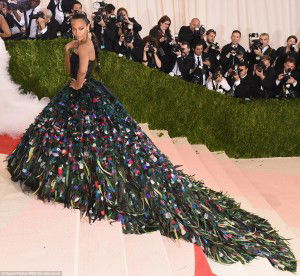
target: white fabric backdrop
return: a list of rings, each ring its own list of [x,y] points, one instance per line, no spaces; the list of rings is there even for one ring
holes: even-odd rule
[[[300,38],[300,25],[299,20],[300,0],[114,0],[108,1],[105,2],[114,4],[117,8],[124,7],[129,11],[129,16],[134,16],[143,27],[141,34],[143,36],[147,35],[150,29],[154,26],[162,15],[167,15],[172,19],[171,29],[173,34],[179,31],[180,26],[189,24],[191,18],[198,17],[207,29],[212,28],[217,31],[217,36],[216,41],[223,45],[229,42],[232,30],[239,29],[242,33],[242,45],[248,48],[248,33],[253,32],[265,32],[269,33],[271,38],[270,45],[274,48],[281,46],[285,43],[287,37],[292,34]],[[90,0],[81,0],[84,10],[89,14],[93,12],[92,5],[94,1]],[[42,5],[45,6],[50,0],[42,0]]]

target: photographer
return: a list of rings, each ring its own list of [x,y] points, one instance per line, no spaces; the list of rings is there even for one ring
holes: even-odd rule
[[[11,32],[10,40],[11,39],[17,39],[21,38],[22,34],[22,29],[20,23],[19,25],[19,20],[20,22],[21,18],[16,9],[12,9],[7,1],[0,1],[0,14],[2,14],[6,21],[8,25]]]
[[[170,30],[171,20],[168,16],[164,15],[166,16],[161,17],[158,22],[156,26],[155,26],[150,30],[149,34],[153,37],[158,41],[158,45],[161,56],[165,56],[163,61],[161,70],[167,73],[171,72],[172,69],[176,59],[176,54],[175,56],[172,52],[172,46],[175,42],[172,36]]]
[[[270,57],[266,55],[266,56],[261,57],[261,61],[257,64],[254,67],[254,77],[258,83],[259,88],[257,97],[260,98],[271,98],[275,97],[276,85],[275,81],[276,79],[276,73],[275,69],[271,66],[271,57]]]
[[[131,53],[130,55],[132,60],[136,61],[138,53],[137,54],[138,49],[141,49],[142,45],[142,40],[139,34],[139,31],[142,30],[142,26],[139,24],[137,22],[134,18],[130,18],[129,19],[127,10],[124,8],[119,8],[117,12],[117,27],[119,24],[119,31],[118,29],[119,36],[124,33],[125,42],[127,46],[131,49]]]
[[[119,23],[120,21],[121,25],[121,29],[128,29],[128,26],[132,26],[133,27],[129,29],[132,29],[135,37],[135,39],[141,39],[139,33],[142,29],[142,26],[136,21],[134,17],[129,18],[127,10],[124,8],[119,8],[117,11],[117,18]]]
[[[269,46],[269,34],[265,33],[260,34],[259,38],[257,38],[258,34],[251,33],[253,34],[249,34],[249,46],[250,44],[249,52],[250,50],[249,57],[249,69],[252,73],[253,72],[255,64],[258,64],[263,56],[268,55],[271,59],[270,61],[272,65],[274,63],[276,51]]]
[[[254,80],[254,77],[249,74],[248,73],[248,68],[247,64],[239,64],[236,72],[235,70],[233,74],[234,80],[234,84],[232,88],[235,97],[240,98],[254,98],[257,96],[259,88],[258,85],[257,81]]]
[[[215,69],[220,66],[220,48],[218,44],[219,43],[215,43],[216,31],[212,29],[209,29],[206,33],[206,40],[205,40],[207,48],[206,46],[206,49],[204,51],[209,59],[211,63],[211,70],[213,71],[217,70]]]
[[[30,0],[30,9],[26,10],[24,10],[22,16],[21,15],[20,25],[25,27],[25,33],[26,37],[32,39],[36,38],[37,32],[37,27],[36,16],[41,10],[40,0]]]
[[[140,50],[141,46],[134,46],[137,44],[132,41],[132,36],[128,36],[128,32],[124,33],[120,33],[118,42],[115,46],[115,50],[114,51],[120,56],[125,56],[127,59],[132,60],[138,62],[140,61],[139,56],[140,58]],[[142,46],[142,42],[141,40],[141,44]]]
[[[75,2],[77,1],[74,0],[50,0],[49,5],[48,3],[47,9],[51,11],[52,13],[51,24],[58,32],[62,32],[62,30],[66,33],[67,31],[70,27],[69,22],[69,18],[65,18],[65,15],[70,16],[67,14],[70,14]],[[75,5],[75,9],[80,9],[81,4],[79,3],[78,2],[76,7]]]
[[[63,22],[61,25],[61,32],[63,37],[67,38],[71,38],[73,37],[70,20],[73,15],[77,13],[83,13],[82,6],[82,4],[78,1],[73,1],[73,4],[71,8],[71,13],[66,12],[65,15],[65,17]]]
[[[1,14],[0,17],[0,37],[3,38],[9,38],[11,36],[11,32],[7,23],[5,19]]]
[[[193,50],[193,59],[194,65],[192,69],[190,71],[190,81],[198,84],[204,86],[206,85],[206,82],[209,75],[209,67],[210,63],[207,59],[206,55],[204,52],[205,48],[206,50],[206,45],[204,41],[202,42],[200,41],[195,44],[195,46]]]
[[[299,97],[300,82],[300,73],[294,69],[296,69],[296,62],[294,58],[290,57],[289,57],[285,60],[284,64],[283,69],[279,71],[279,72],[276,79],[276,96],[279,98],[294,98]]]
[[[300,65],[298,63],[300,59],[299,52],[299,48],[298,50],[297,43],[298,41],[296,36],[292,35],[287,38],[287,42],[285,47],[283,46],[278,48],[275,55],[276,57],[275,64],[275,68],[277,72],[281,71],[284,65],[284,63],[286,59],[291,57],[291,58],[295,59],[296,63],[296,67]]]
[[[173,68],[171,72],[170,73],[171,76],[179,76],[183,79],[187,81],[191,80],[190,79],[190,72],[193,67],[194,69],[194,60],[192,55],[190,55],[190,44],[187,42],[182,42],[180,46],[180,44],[176,44],[173,48],[174,53],[177,57]]]
[[[143,56],[142,63],[146,66],[147,66],[151,68],[161,69],[162,65],[161,58],[159,57],[158,50],[158,41],[154,38],[150,36],[146,36],[143,40],[142,42],[143,48]]]
[[[182,41],[189,42],[192,48],[194,48],[196,43],[200,41],[203,41],[203,38],[205,34],[205,28],[201,25],[200,24],[200,20],[197,18],[193,18],[190,23],[189,26],[182,26],[180,29],[178,38],[179,40],[179,42],[184,42]]]
[[[100,27],[102,34],[103,39],[101,37],[99,41],[103,40],[104,45],[99,45],[103,48],[108,51],[112,51],[113,52],[118,41],[118,32],[120,25],[119,23],[117,26],[117,18],[115,15],[115,6],[111,4],[106,4],[104,7],[103,19],[96,23],[100,26]],[[99,32],[95,32],[98,33],[99,36]]]
[[[47,9],[42,9],[41,13],[37,20],[38,28],[37,38],[44,39],[52,39],[57,37],[58,27],[55,21],[51,20],[52,18],[52,14],[51,10]]]
[[[209,90],[213,90],[218,92],[222,94],[227,94],[230,92],[231,88],[226,79],[227,78],[224,78],[222,73],[222,69],[218,68],[213,74],[208,77],[206,86]]]
[[[222,48],[221,54],[221,58],[220,62],[225,73],[226,72],[233,66],[237,64],[237,65],[242,61],[236,56],[240,56],[243,55],[242,59],[243,59],[245,64],[247,62],[247,58],[245,54],[246,53],[244,48],[239,44],[241,37],[241,32],[237,30],[233,30],[231,37],[232,42],[226,45]]]

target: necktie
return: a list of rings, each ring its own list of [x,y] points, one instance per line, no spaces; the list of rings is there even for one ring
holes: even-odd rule
[[[197,62],[198,62],[197,66],[202,68],[202,63],[200,59],[200,56],[197,57]]]

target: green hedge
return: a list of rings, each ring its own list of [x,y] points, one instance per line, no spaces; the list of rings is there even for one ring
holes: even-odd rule
[[[300,156],[300,100],[257,100],[248,102],[222,95],[217,93],[169,76],[158,71],[116,56],[116,54],[101,52],[101,74],[94,76],[105,83],[119,99],[134,118],[139,122],[148,122],[152,129],[167,129],[171,137],[186,136],[191,144],[205,143],[211,151],[223,150],[231,157],[245,158],[281,156]],[[54,40],[50,41],[7,41],[7,48],[11,55],[9,71],[14,81],[22,86],[25,91],[32,91],[40,97],[45,96],[52,96],[69,81],[64,66],[64,48],[65,40]]]

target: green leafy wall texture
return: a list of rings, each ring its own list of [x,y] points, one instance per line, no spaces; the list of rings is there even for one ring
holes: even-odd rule
[[[171,137],[186,136],[191,144],[204,144],[212,151],[225,151],[229,157],[244,158],[272,157],[281,156],[300,156],[300,99],[292,100],[280,100],[274,99],[264,100],[246,101],[219,94],[214,91],[210,91],[195,84],[189,83],[177,78],[173,78],[157,70],[148,68],[141,64],[130,61],[108,52],[100,52],[101,72],[94,75],[95,79],[101,80],[121,102],[133,117],[140,123],[148,122],[151,129],[166,129]],[[69,79],[64,66],[64,46],[68,40],[56,39],[55,40],[7,41],[6,45],[11,57],[9,71],[13,80],[20,85],[26,91],[31,91],[40,97],[47,96],[52,98],[63,86],[68,84]]]

